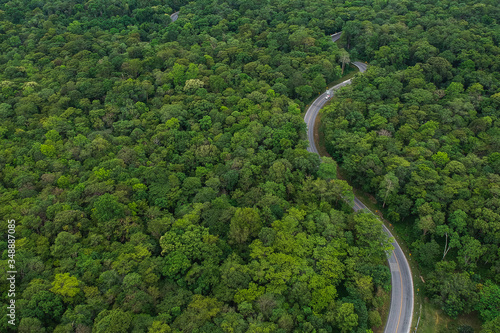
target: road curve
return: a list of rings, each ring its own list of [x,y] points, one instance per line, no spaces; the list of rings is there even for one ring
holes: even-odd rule
[[[309,143],[309,147],[307,149],[309,152],[318,153],[315,143],[314,138],[314,123],[319,111],[329,100],[333,95],[335,90],[337,90],[342,87],[351,83],[351,79],[349,79],[340,83],[329,89],[320,95],[310,106],[307,111],[304,119],[307,125],[308,129],[307,134]],[[358,62],[352,63],[362,72],[366,71],[367,67],[366,63]],[[331,96],[328,98],[326,97]]]
[[[335,42],[340,39],[342,32],[337,32],[339,33],[335,33],[331,35],[332,39],[332,42]]]
[[[413,282],[410,267],[406,258],[398,243],[394,240],[392,244],[394,249],[388,256],[388,262],[390,267],[392,288],[391,303],[388,319],[384,331],[386,333],[410,333],[413,314],[414,293]],[[351,78],[331,88],[322,94],[311,104],[306,113],[304,119],[307,125],[307,134],[310,146],[306,149],[310,152],[318,153],[314,138],[314,126],[316,118],[320,110],[333,95],[336,90],[346,85],[351,83]],[[354,197],[353,210],[356,211],[364,210],[373,214],[359,199]],[[352,63],[362,72],[366,71],[367,65],[361,62]],[[383,224],[383,230],[389,237],[394,238],[390,231]]]
[[[170,16],[172,22],[175,22],[177,20],[179,13],[179,11],[176,12],[171,15]]]

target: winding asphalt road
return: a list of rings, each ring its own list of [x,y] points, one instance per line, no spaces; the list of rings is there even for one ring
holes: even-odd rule
[[[395,250],[388,254],[388,261],[391,273],[392,290],[390,310],[384,333],[410,333],[413,314],[414,295],[413,282],[410,267],[406,258],[398,243],[395,240],[392,244]],[[351,78],[331,88],[322,94],[311,104],[306,113],[304,119],[308,129],[307,134],[310,146],[306,149],[310,152],[318,153],[314,138],[314,126],[316,118],[320,110],[328,101],[333,95],[336,90],[351,83]],[[362,210],[374,214],[355,196],[352,209],[356,212]],[[366,71],[367,65],[361,62],[352,63],[362,72]],[[383,224],[383,229],[393,240],[394,238],[390,231]],[[335,41],[340,37],[340,33],[332,35],[332,40]]]

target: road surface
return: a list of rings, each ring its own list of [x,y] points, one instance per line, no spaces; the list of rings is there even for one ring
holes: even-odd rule
[[[339,32],[331,35],[332,39],[332,42],[335,42],[340,39],[342,32]]]
[[[178,11],[174,13],[170,16],[173,23],[174,22],[176,21],[178,17],[179,11]]]
[[[394,249],[388,258],[391,274],[392,290],[390,310],[384,333],[409,333],[411,328],[413,313],[414,294],[412,277],[410,268],[405,256],[398,243],[395,240],[392,244]],[[351,83],[351,78],[331,88],[319,96],[311,105],[308,109],[304,118],[308,128],[307,133],[309,143],[308,152],[318,153],[314,138],[314,128],[315,120],[320,110],[333,95],[336,90],[346,85]],[[354,197],[353,211],[365,210],[371,212],[359,199]],[[361,62],[352,63],[362,72],[366,71],[367,65]],[[393,239],[391,232],[383,225],[383,230]]]
[[[342,37],[342,31],[341,32],[333,33],[335,34],[329,36],[332,36],[332,42],[335,42],[339,40],[340,38],[341,35]]]

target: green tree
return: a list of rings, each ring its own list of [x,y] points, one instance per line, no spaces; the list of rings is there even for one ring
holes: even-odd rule
[[[125,216],[125,211],[123,205],[124,204],[120,204],[115,196],[107,193],[98,198],[94,203],[92,211],[92,218],[99,222],[107,222],[112,219],[117,218],[121,218]]]
[[[148,330],[148,333],[170,333],[171,331],[171,330],[170,326],[165,323],[164,323],[161,321],[154,321],[151,326]]]
[[[341,63],[342,64],[341,75],[343,75],[345,66],[345,64],[350,62],[350,58],[349,54],[345,49],[341,49],[340,52],[339,56],[339,60]]]
[[[493,333],[497,332],[500,328],[500,316],[499,316],[494,319],[485,323],[482,328],[481,333]]]
[[[35,332],[45,333],[46,329],[43,325],[41,321],[35,318],[32,318],[28,317],[26,318],[22,318],[19,324],[19,328],[18,332],[29,333],[37,333]]]
[[[500,287],[492,282],[493,281],[489,280],[480,288],[479,295],[479,300],[475,308],[478,310],[481,317],[484,322],[488,322],[493,321],[500,316]]]
[[[132,322],[133,317],[130,313],[126,312],[116,309],[117,310],[105,310],[99,313],[96,318],[94,322],[94,326],[91,332],[99,333],[110,332],[111,333],[127,332]]]
[[[64,312],[65,308],[62,301],[61,296],[55,294],[48,291],[43,290],[33,295],[22,312],[23,317],[31,317],[39,319],[43,324],[44,322],[44,327],[52,326],[55,323],[59,322],[61,317]]]
[[[177,329],[181,329],[186,332],[192,332],[202,326],[218,314],[222,309],[222,303],[218,301],[214,298],[201,296],[202,295],[194,295],[186,310],[178,317],[177,317],[172,326]]]
[[[255,237],[260,229],[261,227],[261,222],[259,213],[258,209],[252,208],[237,208],[235,213],[231,220],[230,224],[229,237],[230,241],[237,244],[242,244],[246,242],[251,236]]]
[[[205,116],[198,122],[200,123],[200,127],[204,130],[207,130],[211,128],[212,126],[212,121],[210,116]]]
[[[337,165],[334,160],[328,157],[322,157],[321,160],[322,162],[319,167],[318,173],[318,177],[319,177],[326,180],[335,179],[337,178]]]
[[[314,79],[311,84],[312,88],[313,88],[314,92],[320,92],[324,91],[327,86],[326,80],[325,79],[322,75],[318,74]]]
[[[311,97],[313,93],[313,89],[311,86],[307,85],[302,85],[300,86],[295,88],[295,91],[299,96],[302,100],[307,100]]]
[[[68,275],[70,273],[66,273],[62,274],[56,274],[54,281],[52,284],[52,288],[50,289],[53,293],[58,294],[66,298],[72,298],[76,296],[80,292],[79,283],[76,277]]]
[[[343,332],[348,332],[355,328],[358,324],[358,315],[354,311],[354,304],[350,303],[341,303],[338,307],[335,312],[335,318],[336,326]]]
[[[398,192],[399,188],[399,180],[395,175],[393,172],[390,172],[385,175],[383,180],[380,182],[380,186],[379,195],[383,200],[383,206],[384,208],[388,197],[392,194],[394,194]]]

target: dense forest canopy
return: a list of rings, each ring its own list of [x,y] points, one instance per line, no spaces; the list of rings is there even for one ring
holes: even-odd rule
[[[307,152],[302,107],[340,75],[339,49],[326,34],[342,29],[345,20],[325,19],[336,12],[336,5],[325,2],[230,2],[98,1],[2,1],[0,7],[0,139],[0,195],[2,219],[16,219],[16,327],[22,332],[363,332],[382,324],[380,310],[390,291],[390,272],[384,263],[389,241],[381,230],[381,222],[369,214],[353,214],[341,198],[353,195],[348,183],[336,179],[336,162]],[[9,259],[7,239],[0,239],[3,268]],[[171,22],[170,14],[182,8],[178,21]],[[0,322],[1,332],[13,328],[5,321]],[[0,314],[6,319],[6,306],[1,306]],[[0,230],[6,235],[7,224],[2,223]],[[2,289],[3,303],[10,301]]]
[[[116,0],[66,1],[0,1],[0,217],[16,220],[16,327],[21,332],[364,332],[382,325],[381,308],[390,290],[390,273],[385,264],[385,251],[390,247],[378,220],[369,214],[351,212],[341,198],[353,195],[347,182],[336,179],[336,162],[308,153],[302,112],[314,97],[341,76],[341,56],[346,49],[352,58],[371,62],[370,70],[341,93],[323,118],[327,148],[356,185],[375,194],[389,210],[389,220],[414,226],[408,239],[422,267],[428,271],[428,294],[451,316],[477,309],[485,323],[485,332],[494,332],[500,323],[499,190],[499,8],[495,1],[286,1],[170,1]],[[1,238],[2,270],[8,263],[7,238]],[[332,43],[328,35],[343,30],[339,44]],[[180,9],[182,15],[173,23],[169,16]],[[7,223],[0,224],[1,235],[7,234]],[[2,288],[2,305],[9,300]],[[10,327],[2,320],[0,332]],[[5,319],[6,306],[0,312]]]

